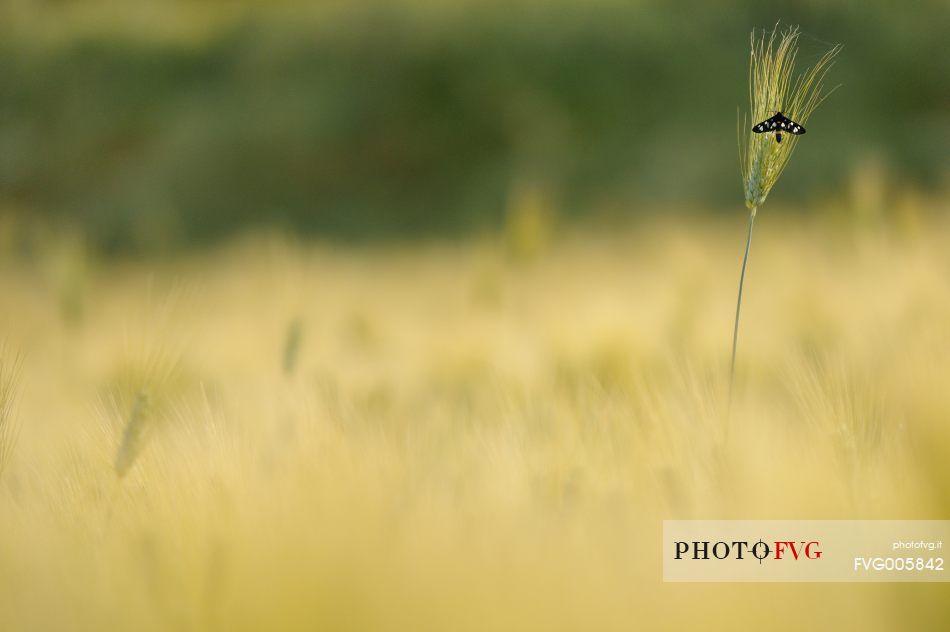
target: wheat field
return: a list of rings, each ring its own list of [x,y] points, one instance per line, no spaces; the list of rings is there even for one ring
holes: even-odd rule
[[[672,218],[614,230],[553,228],[537,217],[511,223],[505,235],[429,244],[342,247],[258,234],[205,253],[152,261],[104,261],[85,255],[79,240],[56,239],[27,255],[4,254],[0,268],[2,379],[15,401],[0,405],[1,423],[18,429],[0,474],[0,630],[502,630],[761,629],[940,629],[950,613],[946,584],[663,584],[660,545],[663,518],[945,518],[950,499],[950,229],[940,204],[928,202],[887,217],[800,217],[776,204],[761,213],[749,269],[733,401],[727,424],[728,357],[744,219]]]

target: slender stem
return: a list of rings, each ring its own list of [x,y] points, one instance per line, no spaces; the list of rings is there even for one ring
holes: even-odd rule
[[[749,253],[751,244],[754,220],[757,208],[753,207],[750,213],[748,225],[748,234],[741,269],[735,318],[730,371],[730,384],[729,389],[731,402],[731,397],[734,380],[736,355],[740,313],[744,281]]]

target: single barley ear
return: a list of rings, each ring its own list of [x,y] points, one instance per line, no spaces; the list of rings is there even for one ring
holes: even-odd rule
[[[147,391],[143,389],[137,393],[136,397],[128,416],[123,434],[122,440],[116,454],[114,468],[120,479],[124,477],[135,461],[144,443],[145,432],[149,414],[149,396]]]
[[[121,418],[122,430],[121,440],[115,452],[114,469],[120,482],[137,461],[156,422],[163,420],[168,407],[180,385],[180,358],[175,354],[167,354],[154,350],[139,364],[133,364],[122,371],[119,383],[112,394],[112,413]]]
[[[810,117],[821,102],[837,88],[825,90],[825,78],[841,49],[840,45],[834,46],[820,57],[815,64],[796,75],[795,68],[800,30],[792,25],[781,31],[777,24],[771,31],[751,32],[750,41],[749,82],[749,111],[736,117],[740,167],[745,201],[749,214],[746,244],[742,261],[734,326],[730,372],[730,403],[734,377],[739,321],[744,281],[757,209],[763,204],[782,173],[803,134]],[[776,121],[778,125],[764,125]]]
[[[802,137],[796,133],[790,133],[778,128],[759,133],[752,127],[780,112],[802,127],[806,126],[810,117],[821,102],[837,88],[825,90],[825,79],[842,46],[836,46],[824,53],[814,65],[795,75],[795,66],[800,32],[797,27],[789,27],[781,31],[777,25],[771,32],[762,31],[759,36],[753,30],[750,40],[749,85],[749,111],[738,116],[738,138],[740,166],[746,205],[750,210],[762,206]]]
[[[288,326],[284,342],[283,357],[283,366],[285,375],[289,376],[292,375],[297,365],[304,333],[303,328],[303,321],[299,318],[294,318]]]

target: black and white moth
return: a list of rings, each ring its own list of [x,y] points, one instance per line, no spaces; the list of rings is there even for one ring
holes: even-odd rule
[[[793,121],[787,117],[779,110],[775,115],[753,126],[752,131],[755,133],[760,133],[775,132],[775,138],[777,143],[781,143],[783,134],[786,133],[797,135],[805,134],[806,130],[803,126]]]

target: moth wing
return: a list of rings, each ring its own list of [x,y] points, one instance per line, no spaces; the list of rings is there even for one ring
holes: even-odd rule
[[[779,129],[783,129],[780,125],[781,120],[784,118],[781,114],[777,114],[753,126],[752,131],[755,133],[761,133],[779,130]]]
[[[805,127],[793,121],[789,121],[786,131],[792,134],[797,135],[801,135],[806,133]]]

